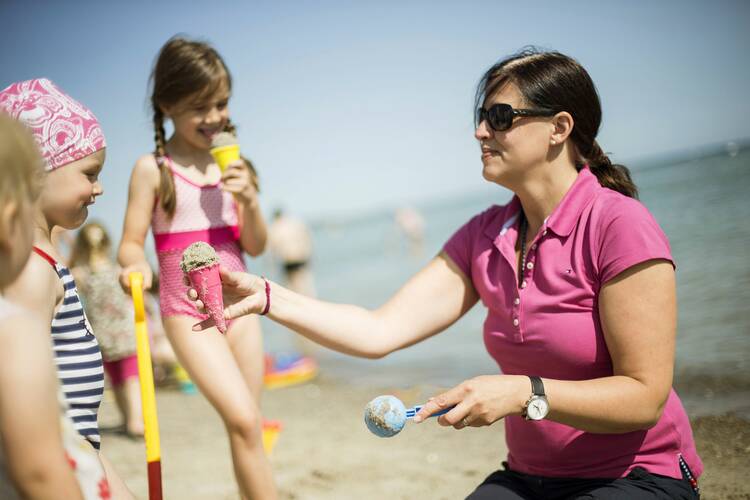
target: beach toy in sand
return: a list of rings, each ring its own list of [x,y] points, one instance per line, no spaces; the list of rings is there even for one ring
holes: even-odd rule
[[[315,378],[318,372],[318,365],[314,358],[294,353],[289,354],[265,355],[264,388],[269,389],[276,389],[301,384],[309,381]]]
[[[143,295],[143,275],[139,272],[133,272],[129,274],[129,279],[134,307],[134,313],[138,372],[141,391],[141,400],[144,423],[144,436],[146,452],[149,500],[162,500],[162,483],[159,429],[158,422],[148,332]]]
[[[266,455],[270,456],[273,450],[280,433],[283,428],[282,422],[275,420],[264,420],[262,426],[262,442]]]
[[[197,389],[194,383],[191,379],[189,375],[183,367],[177,362],[172,369],[172,374],[179,386],[180,390],[183,394],[187,394],[191,395],[197,393]]]
[[[423,405],[420,405],[407,409],[403,403],[397,398],[391,395],[383,395],[377,397],[368,403],[364,412],[364,419],[367,427],[374,434],[380,437],[392,437],[399,433],[403,428],[407,420],[413,418]],[[451,410],[453,406],[430,415],[433,417],[444,414]]]
[[[203,303],[208,314],[214,322],[218,330],[222,333],[226,333],[227,329],[226,321],[224,317],[224,308],[221,281],[219,271],[219,260],[214,249],[207,243],[200,241],[192,244],[184,250],[182,255],[181,268],[188,277],[192,287],[197,291],[198,297]]]
[[[228,132],[221,132],[212,137],[212,145],[210,152],[216,162],[220,168],[222,172],[226,169],[228,165],[232,162],[240,159],[240,149],[235,136]]]

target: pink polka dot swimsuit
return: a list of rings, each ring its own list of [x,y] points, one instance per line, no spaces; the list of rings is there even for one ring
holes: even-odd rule
[[[232,195],[222,190],[219,183],[204,185],[197,184],[177,171],[169,157],[164,158],[173,176],[176,198],[176,205],[174,216],[170,218],[157,200],[153,211],[151,225],[159,264],[160,284],[160,308],[162,317],[177,316],[187,316],[203,319],[208,318],[196,310],[194,305],[187,297],[187,287],[183,284],[180,264],[182,253],[186,247],[197,241],[205,241],[213,246],[223,266],[232,271],[246,271],[239,242],[238,207]]]

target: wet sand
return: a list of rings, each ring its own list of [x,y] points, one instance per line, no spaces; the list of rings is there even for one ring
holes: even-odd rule
[[[399,435],[388,439],[374,437],[366,428],[362,420],[364,406],[375,395],[392,393],[408,404],[420,402],[440,389],[426,386],[408,391],[373,387],[352,386],[323,376],[308,384],[265,392],[262,404],[266,418],[281,420],[284,426],[272,455],[272,463],[282,499],[410,499],[416,496],[433,499],[463,499],[488,474],[499,467],[507,452],[501,426],[458,431],[438,426],[433,420],[419,425],[408,424]],[[222,423],[212,408],[201,395],[185,395],[175,389],[158,389],[157,400],[161,439],[164,494],[166,499],[239,499],[233,475],[227,440]],[[750,422],[736,415],[699,417],[693,421],[698,449],[707,467],[700,483],[704,499],[749,499],[750,491],[746,469],[750,462]],[[144,443],[110,432],[103,434],[103,450],[139,499],[148,499]],[[107,427],[118,423],[114,403],[108,392],[100,412],[100,425]]]
[[[699,417],[691,421],[699,453],[704,462],[705,471],[700,481],[703,500],[724,499],[731,500],[750,499],[750,482],[748,478],[748,468],[750,464],[750,421],[732,414],[727,415]]]

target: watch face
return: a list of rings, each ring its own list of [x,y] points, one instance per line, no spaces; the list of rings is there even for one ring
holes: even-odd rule
[[[527,415],[530,420],[540,420],[546,417],[549,410],[549,406],[546,398],[536,396],[531,399],[526,410]]]

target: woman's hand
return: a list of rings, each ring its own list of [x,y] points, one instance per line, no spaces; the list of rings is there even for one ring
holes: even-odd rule
[[[247,207],[252,207],[256,205],[258,201],[258,192],[249,170],[243,160],[238,160],[229,164],[223,173],[221,179],[223,190],[233,194],[236,200]]]
[[[220,266],[220,274],[225,307],[224,312],[225,319],[232,319],[249,314],[258,314],[263,311],[266,303],[265,288],[265,283],[262,278],[243,272],[232,272]],[[197,309],[201,312],[206,312],[203,302],[199,300],[197,292],[194,288],[190,287],[187,293],[190,300],[194,301]],[[193,331],[200,331],[214,326],[213,320],[209,318],[193,326]],[[187,276],[184,276],[185,283],[190,286]]]
[[[145,261],[127,266],[121,270],[119,279],[121,287],[130,296],[131,290],[129,276],[132,272],[140,272],[143,276],[143,289],[147,290],[151,288],[152,284],[153,273],[151,268]]]
[[[419,423],[432,414],[442,409],[456,405],[453,409],[438,418],[438,424],[445,426],[452,426],[456,429],[461,429],[467,426],[477,427],[490,425],[499,420],[509,415],[520,415],[526,402],[531,394],[531,385],[528,377],[512,375],[489,375],[475,377],[441,394],[429,399],[414,418],[414,423]]]

